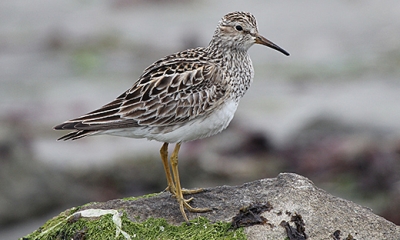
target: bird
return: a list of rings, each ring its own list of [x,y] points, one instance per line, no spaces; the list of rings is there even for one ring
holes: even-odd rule
[[[176,198],[181,213],[185,222],[190,223],[185,211],[200,213],[210,211],[212,208],[194,208],[190,204],[194,197],[185,200],[184,196],[205,191],[201,188],[189,190],[182,189],[178,169],[178,155],[182,143],[208,137],[216,134],[227,128],[232,119],[240,101],[252,83],[254,75],[253,65],[247,50],[255,44],[263,45],[289,56],[288,52],[260,34],[258,30],[256,18],[249,12],[238,11],[225,14],[219,22],[208,46],[185,50],[167,56],[156,61],[145,69],[133,86],[109,103],[80,117],[66,121],[54,127],[55,130],[74,130],[57,140],[74,140],[95,135],[110,135],[134,138],[143,138],[163,143],[160,152],[161,158],[165,172],[167,183],[167,190]],[[176,144],[168,160],[168,144]]]

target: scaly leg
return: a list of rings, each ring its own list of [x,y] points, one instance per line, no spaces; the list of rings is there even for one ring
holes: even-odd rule
[[[183,196],[183,192],[180,183],[178,168],[178,155],[180,148],[181,143],[177,143],[171,156],[171,164],[172,172],[176,188],[176,190],[175,195],[177,199],[179,204],[180,210],[186,222],[189,223],[188,219],[184,210],[184,208],[192,212],[202,212],[211,211],[211,209],[207,208],[194,208],[190,206],[188,202],[190,202],[193,198],[188,199],[184,199]],[[196,191],[198,190],[193,190]]]
[[[173,194],[175,194],[176,190],[175,189],[175,185],[170,171],[170,167],[168,161],[168,143],[164,143],[161,149],[160,148],[160,153],[164,168],[168,185],[166,190],[170,191]]]
[[[168,185],[165,191],[169,191],[170,192],[174,195],[176,195],[175,185],[170,171],[170,167],[168,161],[168,143],[164,143],[161,149],[160,148],[160,153],[164,168],[166,175],[167,183]],[[186,194],[192,194],[199,193],[203,191],[205,191],[201,188],[197,189],[192,189],[188,190],[186,189],[182,189],[182,193],[185,195]]]

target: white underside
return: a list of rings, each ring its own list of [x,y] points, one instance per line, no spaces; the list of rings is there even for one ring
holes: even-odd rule
[[[156,140],[162,142],[173,143],[190,141],[207,137],[217,134],[226,128],[229,124],[233,117],[238,105],[238,103],[232,100],[229,100],[220,108],[206,118],[201,118],[195,119],[181,126],[172,128],[166,133],[161,133],[155,128],[144,127],[113,130],[109,130],[97,133],[100,134],[105,134],[121,136],[133,138],[146,138],[150,140]]]

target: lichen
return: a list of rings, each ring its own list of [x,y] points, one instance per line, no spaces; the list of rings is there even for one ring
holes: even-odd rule
[[[158,219],[150,218],[143,222],[136,222],[132,221],[121,211],[111,210],[89,209],[81,211],[77,208],[73,208],[62,213],[58,216],[50,220],[37,230],[23,238],[23,240],[62,239],[94,239],[98,240],[107,239],[162,239],[186,239],[190,240],[199,239],[246,239],[243,229],[240,228],[233,230],[230,223],[224,222],[210,223],[207,219],[202,217],[191,220],[191,224],[182,223],[178,226],[168,224],[165,219]]]

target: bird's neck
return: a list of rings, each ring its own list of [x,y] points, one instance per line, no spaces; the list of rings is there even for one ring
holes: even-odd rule
[[[209,56],[214,56],[211,60],[215,62],[218,61],[217,64],[226,72],[227,76],[228,83],[232,85],[231,91],[232,91],[234,100],[238,102],[240,98],[244,95],[251,84],[254,76],[254,71],[251,60],[246,50],[238,48],[228,46],[212,40],[209,45],[209,46],[204,49],[208,52]]]
[[[208,54],[214,58],[219,59],[223,59],[225,63],[231,63],[232,58],[233,58],[239,61],[242,60],[247,60],[248,56],[247,50],[240,48],[238,48],[232,45],[223,42],[219,39],[217,38],[213,38],[209,44],[205,49],[205,50]]]

